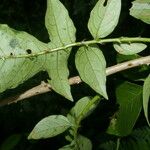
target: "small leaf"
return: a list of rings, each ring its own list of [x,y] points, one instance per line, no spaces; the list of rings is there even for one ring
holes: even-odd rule
[[[73,146],[67,145],[63,147],[58,150],[75,150],[71,147]]]
[[[75,148],[75,142],[74,139],[71,143],[71,144],[63,146],[62,148],[59,148],[59,150],[78,150],[76,149]]]
[[[48,138],[53,137],[63,132],[69,128],[70,126],[71,128],[71,124],[67,118],[61,115],[54,115],[47,117],[41,120],[34,128],[28,137],[28,139],[35,139]]]
[[[146,44],[140,43],[130,43],[132,44],[128,43],[124,43],[122,44],[115,44],[113,45],[116,51],[121,54],[126,55],[132,55],[140,52],[144,50],[147,46]]]
[[[110,134],[116,135],[119,136],[126,136],[130,134],[133,128],[140,113],[142,106],[142,87],[138,85],[131,83],[127,82],[123,82],[119,87],[118,86],[116,91],[117,103],[120,105],[119,110],[113,117],[111,121],[110,125],[107,132]]]
[[[80,150],[92,150],[92,145],[91,141],[87,138],[81,135],[78,135],[77,142]]]
[[[80,75],[82,80],[95,90],[95,91],[103,96],[107,99],[109,99],[108,98],[106,90],[106,64],[105,59],[102,52],[101,52],[99,48],[95,45],[96,46],[84,46],[80,47],[78,51],[77,52],[75,60],[76,66],[78,71]]]
[[[121,0],[107,0],[109,1],[103,0],[99,0],[92,11],[91,12],[90,18],[88,23],[88,27],[90,32],[95,39],[102,38],[106,37],[108,35],[113,31],[116,26],[118,22],[121,9]]]
[[[150,124],[148,116],[148,108],[149,104],[150,92],[150,73],[149,75],[146,79],[144,83],[143,92],[143,105],[144,113],[148,124],[150,127]]]
[[[61,2],[58,0],[47,0],[47,9],[45,19],[45,24],[49,34],[49,38],[51,39],[51,43],[49,45],[50,48],[55,48],[59,47],[72,43],[74,43],[76,39],[75,36],[75,34],[76,30],[72,21],[69,16],[68,12]],[[50,83],[55,91],[59,93],[68,99],[72,101],[73,99],[71,95],[69,82],[68,81],[69,72],[67,64],[67,61],[70,54],[71,48],[70,48],[63,51],[58,51],[54,54],[50,55],[52,56],[46,68],[48,71],[49,76],[50,74],[51,79]]]
[[[132,6],[130,10],[130,15],[138,19],[139,19],[144,22],[148,24],[150,24],[150,2],[149,4],[150,1],[148,0],[137,0],[133,2],[132,1]]]
[[[94,104],[89,107],[90,102],[91,100],[90,99],[92,98],[88,97],[85,97],[83,98],[78,101],[77,102],[73,108],[71,109],[70,113],[73,117],[74,115],[74,118],[79,118],[77,117],[82,116],[82,119],[88,116],[86,115],[90,115],[88,114],[91,113],[92,110],[95,109],[96,105],[97,104]]]
[[[91,141],[87,138],[81,135],[78,135],[76,142],[74,141],[72,141],[70,145],[67,145],[59,149],[60,150],[92,150],[92,145]]]

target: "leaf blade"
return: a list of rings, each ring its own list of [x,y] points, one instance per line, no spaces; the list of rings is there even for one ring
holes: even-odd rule
[[[53,116],[49,116],[43,119],[39,122],[37,124],[32,131],[28,137],[28,139],[35,139],[48,138],[53,137],[63,132],[69,128],[70,126],[71,128],[71,124],[67,118],[61,115],[51,115]]]
[[[106,7],[105,4],[105,0],[99,0],[91,12],[90,17],[88,24],[88,27],[90,32],[95,39],[102,38],[106,37],[108,35],[113,31],[116,26],[118,22],[121,9],[121,0],[111,0],[107,1]],[[110,20],[111,17],[111,22]]]
[[[142,0],[144,1],[140,0],[142,1],[138,0],[136,0],[132,2],[132,7],[130,9],[130,15],[137,19],[139,19],[144,22],[148,24],[150,24],[150,7],[149,0],[144,0],[146,1]]]
[[[35,54],[35,55],[41,51],[45,49],[47,49],[47,45],[41,42],[31,35],[25,32],[17,31],[13,29],[6,25],[0,24],[0,93],[8,89],[11,89],[16,87],[43,69],[44,61],[42,56],[36,57],[28,57],[28,53]]]
[[[131,83],[127,82],[123,82],[117,89],[116,92],[117,102],[120,106],[120,108],[119,110],[111,121],[110,125],[107,131],[110,135],[111,134],[123,137],[124,136],[126,136],[131,133],[131,132],[138,117],[142,107],[141,97],[142,91],[142,87],[138,85]]]
[[[92,145],[91,141],[87,138],[81,135],[78,135],[77,141],[79,146],[79,149],[84,150],[92,150]]]
[[[94,104],[89,107],[89,106],[91,99],[90,97],[84,97],[82,98],[76,102],[75,106],[70,110],[69,114],[71,114],[75,119],[81,117],[82,115],[82,119],[83,119],[89,115],[89,113],[90,113],[96,108],[96,104]]]
[[[51,39],[51,43],[49,43],[49,46],[55,48],[69,44],[75,42],[76,39],[75,34],[76,30],[72,21],[69,16],[68,12],[61,2],[58,0],[47,0],[47,9],[45,19],[45,24],[49,34],[49,38]],[[56,60],[52,62],[55,67],[55,69],[50,63],[46,68],[51,78],[50,84],[51,83],[52,85],[54,90],[60,94],[64,96],[68,99],[72,101],[73,99],[70,90],[70,86],[68,81],[69,71],[67,65],[67,61],[70,54],[71,48],[65,50],[60,52],[56,52],[56,53],[53,59],[55,59]],[[50,65],[52,69],[53,67],[53,71],[49,69],[50,67]],[[62,71],[62,67],[63,69],[65,71]],[[50,62],[52,61],[50,60],[49,60]]]
[[[150,74],[146,79],[144,83],[143,90],[143,105],[144,113],[148,124],[150,127],[150,124],[148,116],[148,107],[150,95]]]
[[[84,46],[79,48],[76,55],[75,62],[77,69],[80,75],[82,80],[86,83],[98,93],[105,97],[106,99],[108,98],[106,90],[106,64],[105,59],[102,53],[96,45],[94,46],[90,46],[86,47]]]
[[[47,9],[45,19],[45,25],[48,31],[51,42],[58,46],[61,45],[67,45],[67,44],[75,42],[76,38],[75,39],[75,34],[76,30],[72,21],[69,16],[68,12],[61,2],[58,0],[47,0]]]
[[[122,44],[113,44],[114,47],[117,52],[124,55],[132,55],[140,52],[144,50],[145,48],[146,50],[147,45],[142,43],[130,43],[132,44],[128,43],[124,43]]]

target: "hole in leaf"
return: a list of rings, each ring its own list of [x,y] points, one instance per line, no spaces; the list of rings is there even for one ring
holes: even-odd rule
[[[103,4],[104,8],[107,4],[108,0],[105,0]]]
[[[10,56],[13,56],[13,53],[11,51]]]
[[[31,54],[33,52],[29,49],[28,49],[25,51],[29,54]]]

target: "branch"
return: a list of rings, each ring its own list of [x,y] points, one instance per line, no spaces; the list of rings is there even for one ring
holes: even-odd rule
[[[0,100],[0,106],[9,105],[7,104],[17,103],[17,102],[22,100],[25,99],[41,94],[42,94],[52,91],[52,87],[48,83],[42,82],[41,84],[28,90],[21,94],[19,94],[15,96],[7,98],[3,100]],[[112,66],[107,68],[106,71],[107,76],[118,72],[132,68],[146,64],[147,65],[149,65],[150,63],[150,56],[145,56],[147,57],[143,57],[129,61]],[[82,81],[79,76],[75,76],[77,77],[73,77],[69,79],[69,84],[72,85],[78,84],[82,82]]]
[[[90,45],[95,44],[113,43],[133,43],[137,42],[136,43],[140,42],[145,43],[150,43],[150,38],[134,37],[122,37],[118,38],[104,39],[102,39],[93,40],[78,42],[72,43],[64,46],[52,49],[46,49],[40,52],[36,53],[21,55],[19,54],[20,55],[10,56],[12,55],[4,56],[0,56],[0,59],[4,59],[3,60],[7,59],[24,58],[36,57],[42,55],[43,55],[54,52],[59,51],[73,47],[78,46]]]

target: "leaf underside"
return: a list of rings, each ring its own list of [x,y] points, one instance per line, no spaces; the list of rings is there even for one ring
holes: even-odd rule
[[[71,125],[71,124],[66,117],[65,117],[61,115],[54,115],[47,117],[41,120],[34,128],[28,137],[28,139],[37,139],[48,138],[53,137],[63,132],[68,129]]]
[[[68,99],[73,100],[70,90],[70,86],[68,80],[69,73],[67,65],[67,60],[69,56],[71,49],[66,49],[59,52],[47,53],[48,50],[59,47],[75,42],[75,33],[76,31],[72,21],[70,18],[66,9],[59,0],[47,0],[47,8],[45,20],[46,27],[48,31],[51,40],[48,44],[41,42],[31,35],[25,32],[21,32],[14,30],[10,28],[6,25],[0,25],[0,93],[8,89],[14,88],[25,81],[33,76],[40,71],[43,70],[47,71],[51,79],[50,82],[54,90]],[[39,53],[44,53],[40,56]]]
[[[132,6],[130,10],[130,15],[138,19],[139,19],[144,22],[148,24],[150,24],[150,2],[149,4],[150,1],[148,0],[137,0],[133,2],[132,1]]]
[[[106,64],[105,59],[102,52],[101,51],[96,44],[92,46],[84,46],[80,47],[78,51],[77,52],[75,60],[76,66],[82,80],[86,83],[98,93],[103,96],[107,99],[108,99],[107,93],[106,90]]]
[[[144,50],[145,48],[146,50],[147,45],[142,43],[125,43],[121,44],[113,44],[114,47],[117,52],[124,55],[132,55],[140,52]]]
[[[108,35],[113,31],[117,24],[119,19],[121,8],[121,0],[108,0],[106,3],[106,0],[99,0],[91,12],[90,17],[88,24],[88,27],[90,32],[95,39],[102,38],[106,37]]]

